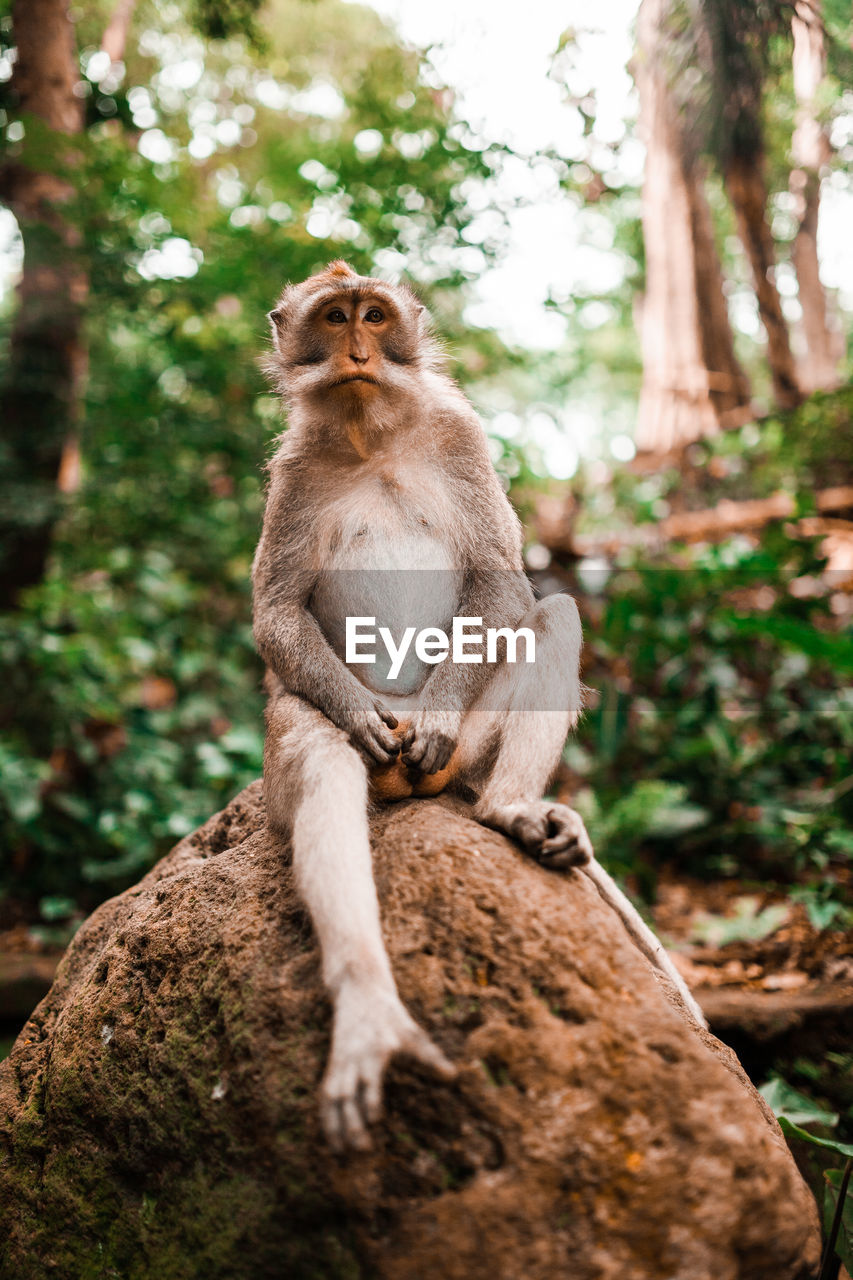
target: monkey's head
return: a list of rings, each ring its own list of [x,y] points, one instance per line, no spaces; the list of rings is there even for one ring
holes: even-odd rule
[[[391,285],[374,278],[359,276],[346,262],[337,261],[300,284],[286,287],[270,317],[274,353],[267,362],[267,369],[290,404],[298,402],[332,415],[368,417],[417,394],[418,375],[437,364],[440,353],[429,332],[429,318],[425,308],[405,285]]]

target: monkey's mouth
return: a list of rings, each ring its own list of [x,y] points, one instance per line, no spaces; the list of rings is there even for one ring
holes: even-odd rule
[[[359,382],[374,385],[378,385],[377,379],[370,375],[366,374],[353,374],[353,375],[342,377],[336,380],[332,385],[337,386],[346,385]]]

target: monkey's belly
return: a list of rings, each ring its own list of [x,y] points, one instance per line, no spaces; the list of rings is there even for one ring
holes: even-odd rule
[[[460,592],[461,574],[450,565],[445,545],[431,535],[405,532],[380,537],[367,532],[342,549],[316,587],[309,606],[332,647],[362,683],[378,693],[404,697],[418,693],[435,665],[416,656],[416,638],[423,629],[437,628],[449,635]],[[347,619],[374,619],[357,624],[361,639],[351,639],[351,658],[372,657],[374,661],[347,661]]]

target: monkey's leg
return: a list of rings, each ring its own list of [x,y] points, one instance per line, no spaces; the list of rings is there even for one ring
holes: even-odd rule
[[[471,787],[478,796],[473,810],[480,821],[503,830],[542,862],[555,868],[582,864],[593,854],[581,817],[568,806],[541,799],[558,764],[567,734],[579,716],[582,700],[579,672],[581,629],[577,608],[571,597],[562,594],[549,597],[535,604],[517,625],[532,629],[536,637],[535,663],[501,664],[464,721],[457,753],[460,782]]]
[[[606,902],[617,912],[635,943],[657,969],[666,975],[697,1022],[706,1027],[705,1017],[659,940],[595,857],[581,817],[567,806],[540,799],[560,759],[567,732],[576,723],[583,698],[579,679],[580,623],[576,607],[569,596],[556,595],[539,602],[521,622],[536,633],[536,662],[531,666],[517,664],[499,669],[465,722],[459,748],[461,781],[479,793],[473,809],[478,819],[507,833],[547,867],[582,867]]]
[[[412,1018],[400,1001],[382,937],[379,911],[373,876],[367,817],[367,769],[345,734],[316,709],[293,695],[284,694],[270,700],[265,754],[264,787],[270,828],[291,841],[297,888],[309,911],[320,943],[324,978],[334,1009],[331,1053],[321,1090],[322,1120],[332,1146],[369,1147],[367,1124],[380,1116],[382,1075],[391,1056],[399,1051],[413,1055],[448,1079],[455,1069]]]

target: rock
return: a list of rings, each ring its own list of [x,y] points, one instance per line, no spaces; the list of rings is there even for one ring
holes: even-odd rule
[[[0,1263],[2,1280],[101,1278],[185,1280],[616,1280],[803,1280],[814,1272],[818,1246],[816,1211],[776,1125],[729,1050],[688,1023],[584,875],[546,872],[451,800],[406,801],[380,811],[374,822],[375,865],[388,945],[403,1000],[461,1070],[449,1086],[401,1060],[386,1077],[387,1111],[372,1152],[340,1160],[330,1153],[319,1129],[316,1095],[328,1048],[330,1016],[309,921],[294,896],[287,852],[266,832],[259,784],[254,784],[158,864],[139,885],[100,907],[75,936],[55,980],[0,1069],[0,1199],[5,1221]]]

